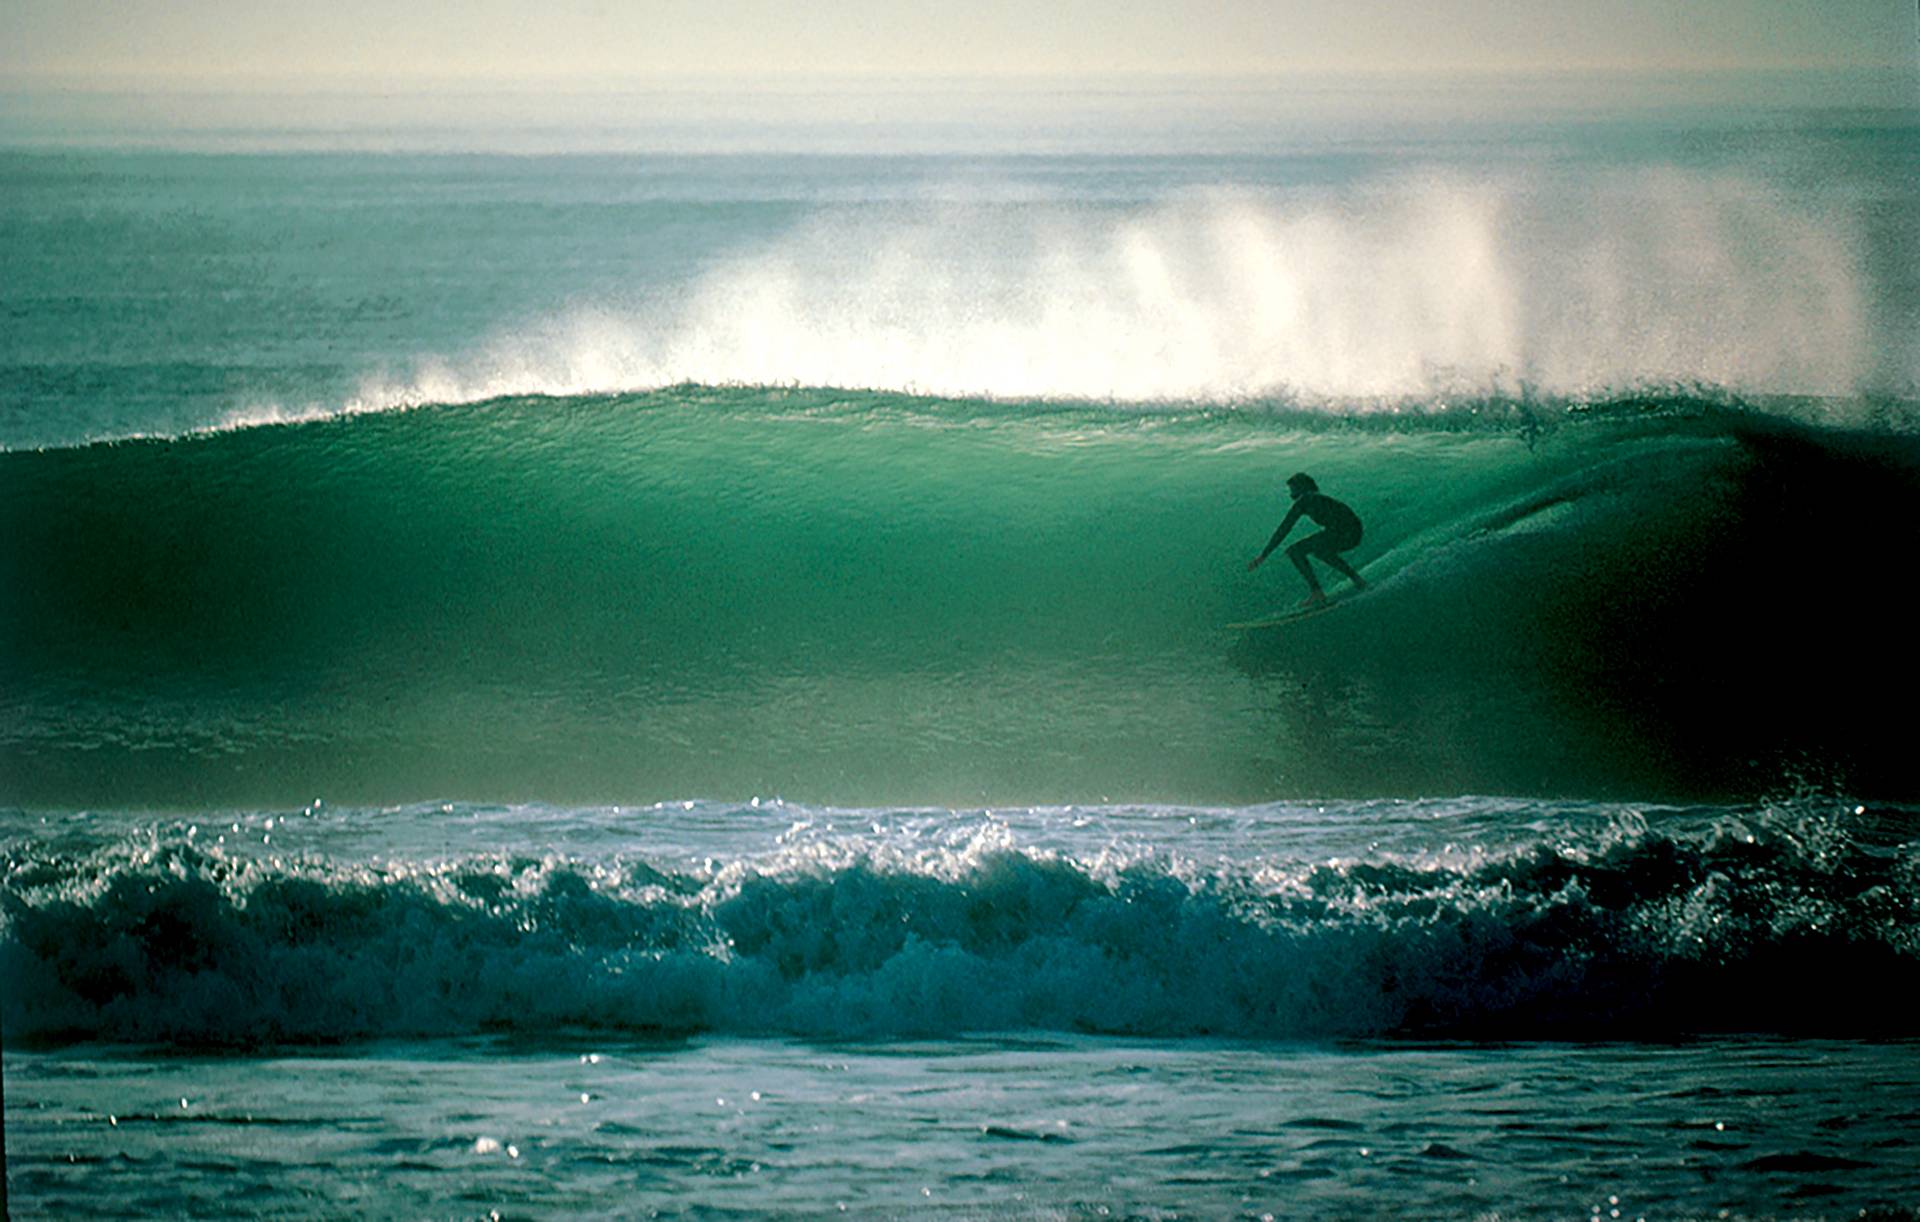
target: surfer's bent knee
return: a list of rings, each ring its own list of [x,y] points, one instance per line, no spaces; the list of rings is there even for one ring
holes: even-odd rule
[[[1325,557],[1337,556],[1358,546],[1361,540],[1359,532],[1338,532],[1331,530],[1323,530],[1296,542],[1286,549],[1290,557],[1305,555]]]

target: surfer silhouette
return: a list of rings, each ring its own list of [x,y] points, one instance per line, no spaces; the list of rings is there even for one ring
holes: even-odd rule
[[[1294,504],[1263,550],[1248,566],[1249,571],[1256,569],[1284,540],[1303,515],[1323,528],[1288,547],[1286,552],[1305,580],[1310,591],[1301,605],[1310,608],[1325,604],[1327,598],[1310,564],[1309,557],[1316,557],[1346,577],[1356,589],[1364,589],[1366,583],[1340,554],[1358,546],[1362,539],[1363,527],[1358,515],[1346,504],[1320,492],[1312,476],[1297,472],[1286,482]]]

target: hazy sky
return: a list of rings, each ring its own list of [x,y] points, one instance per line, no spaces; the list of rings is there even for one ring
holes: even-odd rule
[[[1255,74],[1298,72],[1551,72],[1564,70],[1901,69],[1920,63],[1915,0],[544,0],[411,0],[0,0],[0,84],[167,88],[551,83],[630,84],[686,75],[767,76],[819,73],[1121,75],[1148,73]]]

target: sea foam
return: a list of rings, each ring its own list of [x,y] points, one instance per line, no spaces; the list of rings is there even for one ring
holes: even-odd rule
[[[952,833],[920,845],[857,832],[807,834],[771,851],[690,867],[638,856],[476,855],[360,864],[236,852],[164,829],[74,857],[10,856],[1,947],[13,1038],[253,1043],[512,1030],[539,1037],[582,1027],[641,1033],[731,1032],[839,1037],[1020,1029],[1257,1038],[1430,1034],[1535,1038],[1737,1030],[1861,1035],[1899,1029],[1899,1017],[1879,1006],[1846,1004],[1866,983],[1895,995],[1920,983],[1920,934],[1912,921],[1915,862],[1896,810],[1853,813],[1813,802],[1663,827],[1629,813],[1581,830],[1507,828],[1506,847],[1317,857],[1260,849],[1248,865],[1180,855],[1182,818],[1167,810],[1160,844],[1066,852],[1022,845],[999,825],[952,815]]]

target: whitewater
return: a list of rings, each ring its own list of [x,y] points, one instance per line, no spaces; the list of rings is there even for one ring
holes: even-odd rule
[[[1322,135],[1233,151],[790,155],[49,149],[0,151],[0,961],[9,1207],[18,1214],[538,1215],[1839,1217],[1920,1207],[1911,991],[1920,978],[1920,801],[1905,710],[1920,677],[1899,564],[1920,551],[1920,153],[1908,115],[1808,113],[1789,123],[1548,123]],[[1302,469],[1362,514],[1367,597],[1297,625],[1247,630],[1303,593],[1287,564],[1247,572]]]

